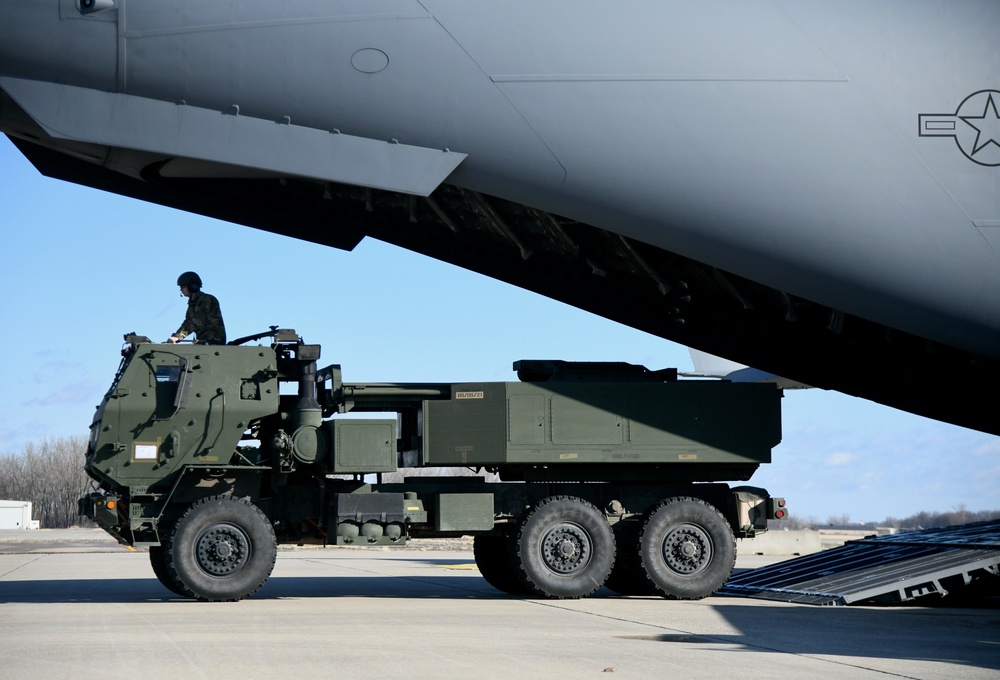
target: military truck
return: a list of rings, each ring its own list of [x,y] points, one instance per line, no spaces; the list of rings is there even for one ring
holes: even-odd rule
[[[153,571],[164,586],[180,596],[206,601],[236,601],[258,592],[273,571],[278,545],[401,546],[412,538],[473,536],[475,562],[488,583],[509,594],[554,598],[582,598],[605,586],[622,594],[657,594],[669,598],[702,598],[724,585],[734,567],[737,537],[752,537],[786,512],[784,500],[752,486],[730,487],[724,480],[747,481],[780,440],[780,391],[772,385],[678,379],[676,369],[653,371],[631,364],[521,360],[514,365],[519,381],[455,383],[344,383],[339,364],[319,369],[320,345],[304,343],[294,330],[273,328],[226,345],[160,344],[134,334],[126,334],[121,364],[93,419],[85,465],[97,488],[80,501],[80,511],[128,547],[147,547]],[[419,476],[422,467],[466,474]]]

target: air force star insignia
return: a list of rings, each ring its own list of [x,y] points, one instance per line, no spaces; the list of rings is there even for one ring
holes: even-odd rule
[[[985,166],[1000,166],[1000,104],[1000,90],[981,90],[967,97],[959,106],[954,114],[919,114],[919,136],[924,137],[953,137],[962,153],[973,162]]]

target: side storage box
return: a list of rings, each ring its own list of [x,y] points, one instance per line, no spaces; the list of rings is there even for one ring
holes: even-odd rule
[[[324,422],[323,426],[333,444],[333,460],[332,473],[339,474],[393,472],[397,470],[396,451],[396,421],[383,419],[336,419]]]
[[[494,525],[494,499],[492,493],[442,493],[437,496],[434,504],[435,512],[435,529],[439,531],[487,531],[492,529]]]

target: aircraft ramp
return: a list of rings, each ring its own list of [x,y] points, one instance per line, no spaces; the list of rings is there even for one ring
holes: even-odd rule
[[[946,596],[981,580],[1000,578],[1000,521],[988,521],[937,529],[932,529],[851,541],[840,547],[734,575],[717,594],[818,605],[881,604],[900,603],[931,595]]]

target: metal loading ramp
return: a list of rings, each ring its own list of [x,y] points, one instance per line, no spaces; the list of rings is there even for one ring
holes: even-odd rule
[[[717,594],[818,605],[879,604],[899,603],[930,595],[944,596],[968,586],[975,580],[1000,577],[1000,521],[994,520],[944,528],[918,531],[851,541],[840,547],[734,575]]]

